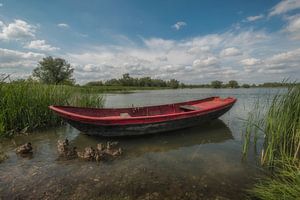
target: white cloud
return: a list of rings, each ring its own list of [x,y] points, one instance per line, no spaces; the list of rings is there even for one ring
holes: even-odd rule
[[[300,39],[300,15],[297,15],[293,16],[287,18],[288,23],[285,29],[283,30],[286,31],[288,33],[292,40],[293,39]]]
[[[0,58],[1,62],[0,63],[0,67],[1,71],[5,73],[13,72],[17,71],[17,73],[21,73],[30,74],[33,68],[36,67],[38,61],[42,59],[42,58],[46,56],[43,54],[31,52],[25,52],[13,50],[8,49],[0,48]]]
[[[0,3],[0,7],[3,7],[3,3]]]
[[[292,10],[295,10],[300,8],[300,1],[298,0],[283,0],[280,2],[272,8],[269,14],[269,16],[273,16],[283,14],[288,12]]]
[[[290,65],[288,64],[294,63],[298,65],[300,62],[300,48],[293,50],[284,52],[282,53],[276,54],[271,57],[265,60],[269,64],[285,64]]]
[[[248,66],[251,66],[259,64],[261,61],[259,59],[253,58],[246,58],[248,59],[241,60],[241,64]]]
[[[9,23],[11,24],[5,25],[2,21],[0,28],[1,28],[0,33],[0,40],[21,40],[33,38],[35,37],[36,27],[32,25],[31,25],[24,21],[19,19],[17,19],[13,21],[15,22]]]
[[[218,59],[216,58],[217,57],[212,56],[208,57],[204,59],[197,59],[193,61],[193,66],[196,67],[207,67],[212,65],[216,65],[218,63]]]
[[[271,34],[264,31],[243,30],[239,31],[230,31],[219,34],[210,34],[182,40],[169,40],[158,38],[142,39],[144,45],[113,46],[109,45],[105,46],[93,46],[87,49],[82,49],[82,52],[70,53],[65,56],[67,60],[76,65],[76,78],[81,82],[103,79],[102,80],[121,77],[122,73],[128,73],[134,76],[149,76],[156,78],[168,79],[173,78],[190,83],[209,82],[216,79],[224,81],[234,79],[242,81],[254,82],[264,80],[280,81],[285,77],[289,77],[290,69],[286,68],[281,68],[281,75],[278,71],[268,69],[267,66],[271,66],[271,62],[265,59],[289,50],[291,44],[294,45],[297,43],[289,41],[287,37],[280,32]],[[292,74],[292,78],[300,74],[300,69]],[[277,48],[279,44],[278,39],[284,44],[281,48]],[[286,60],[280,63],[288,63]]]
[[[198,54],[204,52],[209,52],[210,48],[209,46],[195,46],[191,47],[191,48],[187,50],[187,53],[192,54]]]
[[[182,21],[179,21],[175,23],[172,27],[177,30],[179,30],[183,27],[187,25],[187,23]]]
[[[250,16],[246,18],[248,22],[249,21],[250,22],[258,20],[263,18],[265,16],[262,14],[255,16]]]
[[[148,39],[143,39],[144,44],[149,48],[154,49],[163,49],[167,50],[172,48],[173,46],[174,48],[175,41],[171,40],[167,40],[159,38],[152,38]]]
[[[280,53],[274,55],[269,58],[266,58],[261,66],[258,71],[262,73],[269,73],[274,74],[289,73],[291,77],[293,75],[291,74],[296,74],[296,77],[299,77],[299,73],[300,69],[299,65],[300,61],[300,48],[296,49]]]
[[[47,44],[45,40],[35,40],[30,42],[24,46],[25,48],[38,50],[45,51],[52,51],[59,50],[59,48],[51,46],[52,45]]]
[[[58,27],[63,28],[69,28],[70,26],[68,24],[64,23],[61,23],[57,24]]]
[[[229,56],[236,56],[241,54],[241,52],[239,51],[240,50],[234,47],[230,47],[228,48],[227,48],[221,51],[220,55],[224,57]]]
[[[127,41],[114,45],[88,46],[79,50],[59,55],[71,63],[75,68],[75,76],[78,82],[82,83],[95,80],[104,80],[121,77],[122,73],[128,73],[133,76],[150,76],[154,78],[170,79],[174,78],[187,83],[206,83],[217,79],[223,81],[227,81],[233,79],[244,82],[271,81],[280,81],[286,77],[300,77],[299,59],[300,55],[300,50],[296,50],[300,45],[300,41],[296,40],[290,40],[291,35],[297,33],[298,27],[298,15],[286,18],[287,24],[284,31],[280,31],[271,33],[264,30],[242,29],[232,29],[224,33],[203,35],[180,40],[176,40],[157,38],[142,38],[142,46],[127,38],[119,37]],[[33,68],[41,58],[46,55],[32,52],[24,52],[5,49],[0,49],[1,71],[5,73],[12,72],[12,69],[17,70],[19,74],[30,74]],[[26,40],[21,42],[24,47],[44,51],[58,50],[49,44],[44,40]],[[0,22],[0,31],[9,26]],[[29,37],[34,37],[35,32],[32,33]]]

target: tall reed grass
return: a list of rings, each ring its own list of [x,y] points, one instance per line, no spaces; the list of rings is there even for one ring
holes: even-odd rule
[[[246,131],[243,152],[246,153],[252,136],[256,136],[258,131],[264,135],[264,142],[261,154],[261,164],[271,170],[272,176],[255,185],[250,194],[259,199],[296,199],[300,197],[300,86],[296,85],[288,89],[287,93],[275,95],[266,114],[261,116],[255,112],[250,114]]]
[[[46,85],[34,83],[21,83],[15,84],[2,82],[0,85],[0,136],[7,136],[19,132],[24,132],[35,129],[58,125],[62,123],[61,119],[48,109],[48,105],[68,105],[88,107],[102,107],[104,101],[103,96],[97,93],[92,93],[89,91],[76,88],[76,87],[60,85]]]
[[[300,178],[299,165],[292,161],[288,162],[287,160],[277,160],[274,169],[273,173],[268,177],[258,182],[253,188],[248,191],[250,197],[254,197],[255,199],[270,200],[279,200],[277,199],[293,200],[300,199]]]

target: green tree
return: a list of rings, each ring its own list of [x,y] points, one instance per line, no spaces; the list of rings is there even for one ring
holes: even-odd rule
[[[145,87],[149,87],[153,84],[150,83],[152,83],[152,79],[149,77],[143,77],[139,79],[138,84],[140,86]]]
[[[250,88],[250,85],[248,84],[243,84],[242,87],[245,88]]]
[[[124,73],[126,74],[123,74],[121,79],[119,79],[119,83],[120,82],[122,86],[134,86],[134,78],[130,77],[129,73]]]
[[[48,84],[74,84],[75,82],[73,78],[72,79],[74,69],[71,66],[67,61],[61,58],[54,58],[50,56],[48,57],[43,58],[43,60],[39,62],[38,67],[34,69],[32,76],[38,79],[40,82]]]
[[[113,79],[107,80],[105,83],[105,85],[111,85],[109,86],[116,85],[120,85],[120,82],[116,79],[115,78]]]
[[[228,83],[228,87],[233,88],[238,88],[239,86],[238,82],[234,80],[230,80]]]
[[[175,79],[172,79],[168,81],[167,86],[175,89],[179,87],[179,81]]]
[[[85,84],[87,86],[103,86],[104,85],[102,81],[92,81]]]
[[[211,86],[214,88],[221,88],[222,86],[222,81],[214,80],[216,81],[212,81],[211,84]]]

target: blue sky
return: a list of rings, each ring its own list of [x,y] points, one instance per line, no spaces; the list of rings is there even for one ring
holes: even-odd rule
[[[224,1],[214,1],[210,0],[200,1],[167,0],[145,1],[131,0],[71,1],[42,1],[0,0],[0,73],[8,73],[17,78],[23,78],[28,77],[39,60],[48,55],[64,58],[70,62],[75,69],[75,77],[78,82],[83,83],[94,80],[103,80],[118,77],[127,72],[134,76],[148,76],[165,79],[175,78],[187,83],[205,83],[216,79],[224,81],[235,79],[240,82],[247,83],[271,81],[280,81],[285,78],[296,79],[300,76],[300,0],[270,1],[255,0],[251,1],[232,0]]]

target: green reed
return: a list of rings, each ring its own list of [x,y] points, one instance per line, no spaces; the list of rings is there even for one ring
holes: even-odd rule
[[[12,135],[19,132],[24,132],[35,129],[58,125],[62,123],[62,119],[58,117],[47,107],[50,105],[67,105],[89,107],[102,107],[104,100],[102,95],[92,93],[87,90],[81,90],[80,88],[76,87],[60,85],[46,85],[34,83],[20,83],[16,84],[10,83],[2,83],[0,85],[0,135],[5,136]]]
[[[289,88],[287,93],[282,95],[276,95],[273,100],[271,104],[270,108],[266,116],[264,132],[265,134],[265,139],[264,150],[262,154],[262,164],[273,165],[275,160],[289,159],[291,158],[295,161],[299,161],[300,152],[300,86],[294,86],[296,87]]]
[[[261,154],[261,164],[271,170],[272,176],[266,179],[261,181],[250,190],[250,194],[261,199],[295,199],[300,196],[300,85],[289,87],[287,92],[283,94],[278,94],[273,97],[266,114],[258,113],[255,108],[253,113],[250,113],[247,123],[243,153],[246,153],[251,139],[257,130],[264,135],[264,139],[263,148]]]
[[[299,163],[292,161],[288,162],[286,158],[284,161],[282,160],[275,161],[277,167],[276,167],[271,175],[255,184],[253,188],[248,191],[249,197],[257,199],[270,200],[274,200],[283,199],[290,200],[299,199],[300,195],[300,178]]]

